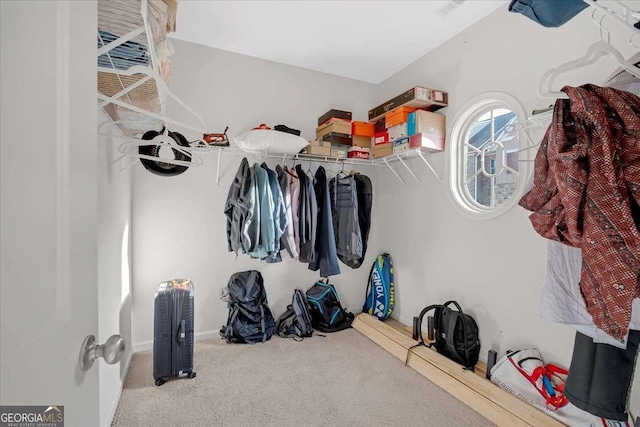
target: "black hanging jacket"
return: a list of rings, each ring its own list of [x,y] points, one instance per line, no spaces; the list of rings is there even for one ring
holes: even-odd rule
[[[315,245],[315,259],[310,262],[309,269],[315,271],[320,270],[320,276],[325,277],[340,274],[340,270],[336,248],[332,217],[330,195],[325,170],[321,165],[317,170],[315,176],[315,183],[314,187],[317,204],[317,229]]]

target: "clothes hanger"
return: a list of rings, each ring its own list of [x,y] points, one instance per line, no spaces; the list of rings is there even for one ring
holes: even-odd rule
[[[564,92],[554,91],[551,88],[554,81],[560,74],[573,70],[581,68],[594,63],[601,58],[608,55],[612,56],[619,64],[621,67],[636,77],[640,78],[640,69],[628,63],[620,53],[608,43],[602,40],[595,43],[588,49],[586,54],[582,57],[548,71],[543,76],[538,87],[538,92],[539,96],[547,98],[568,98]]]
[[[174,149],[189,156],[192,161],[187,162],[171,159],[162,159],[163,163],[173,164],[183,166],[196,166],[202,164],[202,159],[189,148],[178,145],[166,132],[164,136],[159,135],[151,140],[143,140],[137,136],[127,136],[120,128],[120,132],[109,132],[104,129],[108,126],[113,126],[138,123],[144,130],[151,122],[157,127],[158,123],[168,130],[179,132],[189,140],[191,145],[207,144],[203,138],[206,133],[206,125],[202,117],[172,92],[157,72],[148,66],[137,65],[124,70],[102,67],[98,67],[99,72],[129,76],[135,76],[142,75],[146,76],[141,80],[155,79],[159,92],[165,94],[183,108],[195,118],[199,124],[195,125],[173,119],[165,115],[147,110],[125,102],[119,99],[138,86],[134,83],[113,96],[107,96],[98,92],[97,97],[101,102],[97,105],[100,109],[112,104],[132,111],[145,118],[134,121],[111,120],[101,123],[98,127],[98,135],[123,141],[118,150],[122,155],[112,163],[117,162],[128,156],[153,160],[159,160],[155,157],[138,154],[138,147],[156,144]]]

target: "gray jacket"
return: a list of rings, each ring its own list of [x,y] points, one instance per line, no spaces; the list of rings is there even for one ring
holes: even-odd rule
[[[259,218],[254,218],[255,190],[255,183],[253,179],[247,159],[245,157],[241,162],[228,193],[224,211],[227,219],[227,232],[228,250],[237,254],[239,251],[246,252],[257,243],[257,234],[256,230],[259,230]]]

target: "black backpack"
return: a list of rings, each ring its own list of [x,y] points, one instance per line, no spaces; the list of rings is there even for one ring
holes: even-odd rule
[[[311,337],[313,333],[312,319],[310,313],[310,309],[304,293],[301,290],[295,289],[292,299],[292,303],[288,306],[286,311],[279,317],[276,323],[276,333],[282,337]]]
[[[251,343],[264,342],[270,339],[275,330],[275,322],[269,307],[261,273],[253,270],[232,274],[227,286],[223,291],[223,301],[227,301],[229,311],[227,324],[221,328],[220,335],[226,339],[228,343]]]
[[[418,317],[414,317],[413,338],[420,341],[419,345],[425,345],[422,329],[422,319],[428,311],[435,310],[433,318],[433,328],[429,327],[428,336],[434,335],[435,343],[429,344],[429,348],[434,345],[439,353],[472,370],[478,361],[480,350],[479,329],[475,320],[472,316],[464,314],[459,304],[455,301],[449,301],[442,305],[431,305],[423,309]],[[457,311],[448,307],[451,303],[456,307]]]
[[[316,282],[306,293],[308,303],[310,307],[313,327],[319,331],[328,333],[340,331],[349,328],[354,319],[354,315],[346,310],[342,307],[337,293],[333,285],[329,284],[327,278],[325,282],[321,281]]]

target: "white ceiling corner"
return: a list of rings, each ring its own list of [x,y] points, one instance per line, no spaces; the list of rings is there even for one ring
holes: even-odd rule
[[[500,7],[506,7],[506,0],[442,0],[408,1],[179,1],[177,29],[174,38],[273,61],[373,83],[380,83],[430,51]]]

